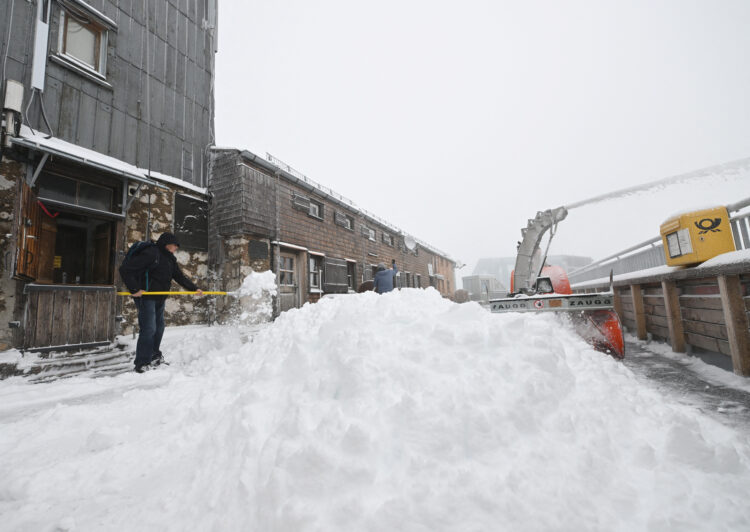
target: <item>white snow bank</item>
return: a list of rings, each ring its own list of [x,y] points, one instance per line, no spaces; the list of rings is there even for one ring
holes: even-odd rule
[[[244,280],[238,292],[238,296],[240,299],[241,312],[239,318],[240,323],[245,324],[256,324],[271,321],[273,313],[273,298],[277,293],[277,289],[275,281],[275,275],[271,270],[259,273],[257,272],[251,272]]]
[[[34,362],[38,360],[38,355],[30,353],[25,355],[16,349],[8,349],[10,350],[0,351],[0,364],[5,364],[15,366],[20,370],[28,370],[33,366]]]
[[[612,280],[615,282],[654,276],[665,275],[678,270],[684,269],[683,265],[675,267],[664,265],[654,267],[626,273],[614,275]],[[581,289],[589,287],[604,286],[609,286],[610,279],[608,275],[607,277],[574,283],[571,283],[574,289]]]
[[[41,385],[27,385],[17,378],[0,383],[0,404],[18,405],[0,415],[0,530],[68,529],[321,531],[392,530],[738,530],[750,527],[750,445],[746,436],[641,384],[625,366],[591,349],[552,315],[492,314],[473,303],[458,305],[442,299],[435,290],[408,289],[381,296],[371,293],[332,298],[288,312],[258,333],[252,343],[242,343],[240,328],[190,329],[162,344],[166,354],[185,353],[180,362],[162,370],[95,380],[81,378]],[[18,397],[70,396],[73,385],[92,393],[40,406],[17,404]]]
[[[722,254],[712,258],[700,264],[697,268],[701,268],[721,266],[746,262],[750,262],[750,249],[739,250]]]

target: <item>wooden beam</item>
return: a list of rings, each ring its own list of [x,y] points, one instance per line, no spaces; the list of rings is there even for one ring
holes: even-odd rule
[[[647,340],[646,319],[643,297],[640,284],[630,285],[634,309],[637,332],[637,336],[639,340]]]
[[[686,352],[686,346],[679,301],[679,294],[675,282],[663,280],[662,285],[663,295],[666,311],[670,340],[673,352]]]
[[[744,303],[739,275],[719,275],[718,280],[722,304],[728,336],[734,372],[739,375],[750,376],[750,329]]]

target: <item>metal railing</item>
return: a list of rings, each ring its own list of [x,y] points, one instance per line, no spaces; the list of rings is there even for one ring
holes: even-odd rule
[[[406,232],[389,222],[360,207],[352,200],[315,181],[278,158],[267,152],[266,157],[267,161],[280,168],[305,183],[317,189],[323,193],[349,206],[366,217],[385,227],[395,234],[406,235]],[[438,248],[419,239],[415,238],[415,241],[422,247],[430,251],[443,256],[452,260],[448,254]]]
[[[608,277],[611,270],[616,275],[638,271],[660,266],[667,265],[661,237],[656,237],[594,262],[569,274],[571,284]],[[750,249],[750,212],[730,217],[736,250]],[[742,209],[750,203],[750,199],[728,206],[730,212]]]

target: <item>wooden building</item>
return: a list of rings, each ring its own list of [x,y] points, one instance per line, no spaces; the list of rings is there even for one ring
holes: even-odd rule
[[[452,297],[455,290],[455,261],[445,253],[422,241],[409,239],[404,231],[356,206],[353,202],[315,182],[273,157],[262,158],[248,151],[233,149],[215,149],[211,185],[212,206],[209,228],[209,253],[211,266],[223,280],[227,289],[235,289],[248,272],[272,269],[276,274],[280,292],[277,310],[282,311],[318,300],[324,294],[354,292],[372,278],[379,262],[389,267],[394,258],[400,271],[396,281],[399,287],[422,288],[433,287],[445,297]]]

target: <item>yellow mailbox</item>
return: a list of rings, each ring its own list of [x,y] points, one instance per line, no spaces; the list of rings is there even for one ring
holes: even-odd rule
[[[728,212],[725,206],[718,207],[689,212],[674,216],[667,220],[660,226],[660,231],[668,266],[687,265],[696,265],[723,253],[734,251],[735,247]]]

